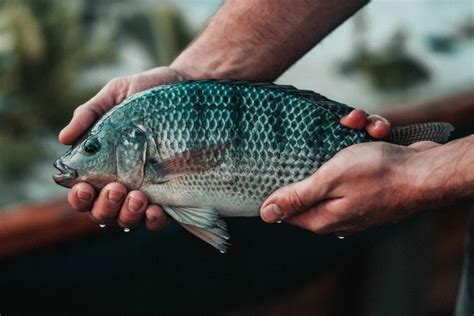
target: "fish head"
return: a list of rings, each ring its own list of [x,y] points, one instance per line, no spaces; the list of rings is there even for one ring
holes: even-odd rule
[[[89,132],[66,152],[54,162],[54,167],[61,172],[53,176],[54,181],[58,184],[69,188],[79,182],[86,182],[98,189],[102,188],[107,184],[116,180],[115,149],[115,142],[112,133],[108,133],[98,131],[94,132]]]

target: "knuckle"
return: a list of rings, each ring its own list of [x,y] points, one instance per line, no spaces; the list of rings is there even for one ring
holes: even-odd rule
[[[302,198],[301,194],[296,190],[292,190],[288,196],[287,198],[287,202],[290,209],[291,210],[298,212],[304,211],[307,207]]]
[[[119,86],[121,79],[122,81],[121,77],[118,77],[114,78],[107,82],[108,83],[104,86],[107,88],[115,88],[118,84]]]
[[[76,107],[73,112],[73,116],[77,116],[78,115],[82,112],[84,108],[82,104],[81,106]]]
[[[126,77],[116,77],[111,80],[105,85],[105,89],[112,91],[120,91],[124,88],[126,81]]]

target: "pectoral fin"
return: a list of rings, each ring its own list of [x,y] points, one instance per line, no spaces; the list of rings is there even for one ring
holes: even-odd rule
[[[187,230],[193,234],[211,245],[223,253],[227,250],[229,235],[226,228],[225,222],[220,217],[216,209],[212,208],[177,207],[173,206],[163,206],[164,210]]]
[[[222,164],[225,151],[229,148],[230,143],[226,143],[221,145],[217,145],[209,148],[199,148],[186,151],[171,158],[154,164],[152,166],[156,173],[157,177],[157,182],[160,183],[165,182],[184,175],[209,170]]]

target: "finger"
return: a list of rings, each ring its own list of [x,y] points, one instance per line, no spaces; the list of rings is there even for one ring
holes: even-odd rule
[[[440,146],[441,144],[435,142],[429,141],[421,141],[412,144],[408,146],[418,152],[423,151],[436,147]]]
[[[162,208],[156,205],[149,205],[145,212],[146,216],[146,227],[150,230],[155,231],[161,229],[165,227],[167,223],[167,217],[165,213],[162,209]]]
[[[126,187],[119,183],[110,183],[103,188],[93,206],[91,212],[91,216],[96,222],[104,224],[114,221],[117,217],[123,201],[126,195],[127,191]]]
[[[76,109],[72,119],[68,125],[59,133],[59,141],[64,144],[72,144],[100,117],[111,108],[122,101],[126,96],[128,91],[127,84],[127,77],[113,79],[91,99],[87,102]]]
[[[347,115],[341,118],[340,121],[341,124],[349,128],[356,129],[360,130],[364,128],[366,124],[367,116],[366,112],[364,110],[360,109],[355,109]]]
[[[82,182],[77,184],[72,187],[68,194],[68,201],[71,206],[75,209],[79,211],[89,211],[95,198],[96,194],[95,189],[90,185],[86,183]]]
[[[118,223],[122,228],[130,229],[136,227],[144,217],[145,211],[148,205],[148,200],[146,196],[142,191],[134,190],[129,193],[123,204],[119,214]]]
[[[280,221],[309,209],[324,197],[324,189],[322,184],[316,184],[315,175],[298,182],[288,185],[277,190],[273,193],[265,200],[260,209],[260,214],[263,220],[268,223],[272,223]]]
[[[378,115],[370,115],[367,119],[367,124],[366,129],[369,134],[373,137],[377,139],[381,139],[385,137],[389,134],[391,126],[390,122],[384,118]]]
[[[326,200],[319,203],[305,212],[296,215],[285,220],[286,223],[306,229],[318,234],[325,234],[333,232],[342,231],[346,224],[340,214],[339,206],[341,199],[329,199],[331,200]]]

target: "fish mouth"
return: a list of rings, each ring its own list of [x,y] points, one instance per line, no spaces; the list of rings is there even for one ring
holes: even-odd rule
[[[77,179],[78,175],[77,171],[66,165],[60,160],[59,159],[54,162],[54,166],[58,171],[59,169],[60,173],[55,175],[53,175],[53,180],[58,184],[62,186],[70,188],[76,181],[73,180]]]

